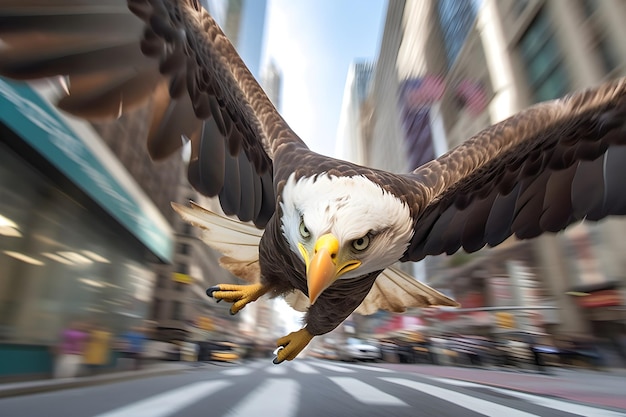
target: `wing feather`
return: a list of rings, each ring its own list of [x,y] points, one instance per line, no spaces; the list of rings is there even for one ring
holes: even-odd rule
[[[430,255],[453,251],[459,248],[458,225],[465,224],[461,240],[462,246],[468,251],[478,250],[486,244],[494,247],[513,234],[520,239],[533,238],[545,232],[557,232],[579,219],[599,220],[609,215],[626,214],[623,191],[618,185],[626,173],[626,79],[617,79],[595,88],[567,96],[561,99],[539,104],[483,131],[439,158],[424,165],[403,177],[414,182],[413,193],[413,211],[416,215],[414,236],[402,261],[416,261]]]
[[[251,224],[237,221],[209,210],[191,201],[190,207],[172,203],[172,207],[186,221],[193,225],[202,229],[201,238],[208,246],[224,255],[219,261],[220,265],[235,275],[250,282],[259,282],[260,278],[259,255],[259,244],[263,232]]]
[[[458,307],[460,306],[457,302],[425,284],[419,281],[412,276],[395,267],[391,267],[384,270],[376,279],[370,291],[362,303],[355,311],[360,314],[367,315],[376,313],[379,310],[384,310],[392,312],[404,312],[408,308],[418,307],[445,306]]]
[[[0,0],[0,75],[22,80],[58,76],[67,77],[70,95],[59,100],[60,108],[77,116],[93,120],[117,117],[139,106],[151,104],[150,128],[147,140],[150,155],[156,159],[168,157],[181,148],[185,138],[191,140],[192,156],[188,176],[191,183],[198,191],[209,196],[219,196],[226,211],[246,221],[252,219],[256,227],[264,227],[275,210],[272,157],[281,144],[294,143],[306,147],[281,117],[214,20],[196,1],[171,0],[78,0]]]

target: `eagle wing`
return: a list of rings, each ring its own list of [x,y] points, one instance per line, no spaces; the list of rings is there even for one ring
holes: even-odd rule
[[[225,213],[263,228],[275,210],[272,155],[281,143],[295,141],[304,145],[283,120],[219,27],[197,0],[82,0],[0,0],[0,75],[23,80],[62,76],[69,93],[57,102],[60,108],[74,115],[91,120],[112,119],[151,101],[147,148],[154,159],[165,158],[178,150],[186,140],[191,141],[191,157],[188,169],[189,182],[200,192],[208,196],[218,196]]]
[[[607,216],[626,214],[626,194],[622,183],[626,166],[626,79],[620,79],[561,99],[536,105],[488,128],[442,156],[420,167],[404,177],[415,182],[416,212],[415,232],[403,260],[417,261],[428,255],[451,254],[462,248],[469,253],[486,246],[496,246],[513,234],[520,239],[533,238],[545,232],[557,232],[578,220],[599,220]]]

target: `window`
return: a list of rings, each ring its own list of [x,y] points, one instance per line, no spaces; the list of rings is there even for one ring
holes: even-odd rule
[[[180,263],[178,264],[177,265],[177,272],[184,274],[188,274],[188,269],[189,271],[188,265],[184,263]]]
[[[168,277],[167,276],[163,274],[159,274],[157,277],[157,288],[166,288],[167,286]]]
[[[159,314],[162,307],[162,302],[160,299],[156,298],[153,301],[150,317],[153,320],[159,320],[159,318],[160,314]]]
[[[482,2],[481,0],[464,1],[452,0],[439,0],[437,7],[441,29],[444,40],[448,64],[448,68],[452,67],[465,42],[467,36],[474,24],[479,9]]]
[[[184,222],[182,228],[182,234],[187,235],[191,235],[192,233],[192,226],[190,223]]]
[[[190,253],[190,245],[186,243],[179,243],[178,246],[178,253],[186,255]]]
[[[182,315],[183,317],[182,310],[182,303],[179,301],[173,301],[172,306],[172,314],[171,316],[172,320],[182,320]]]
[[[527,77],[533,101],[538,102],[552,99],[562,96],[570,90],[570,79],[564,63],[560,48],[545,12],[541,10],[530,25],[518,45],[522,60],[525,64]]]
[[[595,13],[599,6],[597,0],[582,0],[580,1],[581,9],[582,7],[584,13],[587,17],[591,17]]]
[[[616,47],[612,43],[606,33],[605,29],[598,19],[592,18],[599,6],[597,0],[581,0],[580,6],[584,15],[587,20],[587,25],[591,39],[594,41],[590,53],[598,55],[598,59],[602,66],[603,74],[609,74],[619,66],[620,62]]]

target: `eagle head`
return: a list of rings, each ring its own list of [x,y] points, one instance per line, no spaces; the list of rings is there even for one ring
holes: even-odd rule
[[[282,213],[281,222],[282,232],[292,251],[300,257],[306,267],[309,299],[312,305],[322,292],[338,279],[357,278],[386,268],[400,259],[407,247],[413,234],[413,221],[407,204],[369,179],[363,176],[342,177],[322,174],[296,180],[294,174],[289,178],[282,191],[281,207]]]

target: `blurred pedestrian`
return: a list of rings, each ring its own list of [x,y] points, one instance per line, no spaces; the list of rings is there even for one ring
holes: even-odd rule
[[[541,347],[536,344],[533,339],[529,344],[529,349],[535,366],[538,372],[547,373],[544,360],[543,360]]]
[[[94,375],[101,372],[102,368],[108,364],[110,357],[111,334],[105,327],[98,325],[93,325],[89,332],[84,352],[84,357],[83,362],[86,368],[86,372],[90,375]]]
[[[68,378],[78,376],[83,359],[84,348],[88,335],[83,329],[83,325],[77,321],[73,321],[70,325],[61,332],[60,339],[55,350],[55,359],[54,378]]]
[[[145,337],[142,326],[134,326],[122,335],[121,340],[121,349],[122,357],[127,359],[132,362],[131,369],[137,370],[141,369],[144,346],[146,337]]]

